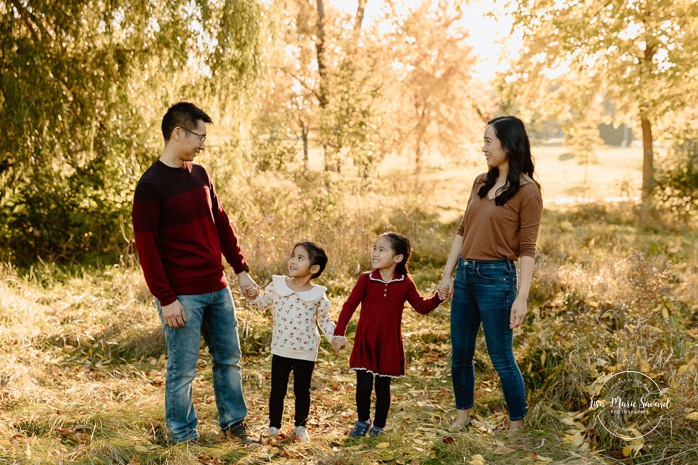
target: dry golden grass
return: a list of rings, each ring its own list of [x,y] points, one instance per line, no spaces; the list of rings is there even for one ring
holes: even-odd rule
[[[324,341],[315,373],[308,446],[287,441],[249,448],[226,442],[218,430],[208,352],[202,348],[199,373],[194,386],[202,438],[197,444],[168,445],[164,422],[165,349],[152,299],[132,258],[107,269],[60,268],[47,263],[19,272],[6,265],[0,269],[0,463],[13,464],[56,463],[147,464],[295,463],[300,464],[510,464],[527,463],[594,464],[697,464],[698,374],[698,257],[696,232],[666,225],[639,231],[626,204],[593,204],[546,209],[539,243],[540,249],[526,326],[516,332],[515,349],[529,392],[527,428],[519,434],[507,434],[505,404],[482,340],[476,356],[477,384],[473,424],[464,432],[447,431],[454,415],[450,379],[448,305],[425,317],[406,310],[403,330],[408,364],[407,377],[393,382],[393,401],[385,437],[354,440],[345,436],[355,419],[353,373],[348,370],[348,350],[336,357]],[[282,272],[290,248],[296,241],[313,238],[327,247],[331,265],[318,282],[329,287],[335,318],[354,281],[356,272],[369,266],[367,252],[377,232],[398,229],[414,241],[413,274],[423,293],[434,292],[472,176],[457,170],[414,177],[400,173],[383,175],[380,179],[326,178],[314,173],[283,178],[235,171],[240,167],[211,163],[217,186],[237,229],[258,282],[265,285],[271,274]],[[650,373],[673,402],[656,431],[639,443],[620,440],[599,428],[589,402],[593,388],[604,375],[627,368]],[[268,314],[248,308],[236,290],[243,353],[243,371],[250,426],[261,437],[267,425],[270,321]],[[291,429],[293,396],[290,390],[283,432]],[[540,151],[538,166],[544,176],[545,152]]]

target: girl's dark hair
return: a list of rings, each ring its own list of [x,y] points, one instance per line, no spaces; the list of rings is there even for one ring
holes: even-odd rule
[[[492,125],[496,136],[508,156],[508,173],[505,185],[496,192],[495,205],[501,206],[514,196],[520,186],[520,176],[522,172],[533,179],[534,163],[531,153],[530,142],[524,124],[519,118],[512,116],[500,116],[489,121],[487,125]],[[488,171],[486,182],[478,192],[479,198],[484,198],[495,183],[499,175],[499,168],[493,167]],[[533,180],[536,185],[540,187],[537,181]]]
[[[411,251],[411,245],[409,240],[403,235],[393,232],[386,232],[380,236],[388,238],[391,244],[391,247],[395,254],[402,254],[404,259],[396,265],[395,273],[404,275],[408,275],[408,270],[407,266]]]
[[[318,265],[320,269],[315,273],[311,275],[311,279],[314,279],[320,276],[324,270],[328,261],[328,258],[324,249],[313,242],[306,241],[304,242],[300,242],[294,245],[293,249],[300,246],[306,249],[310,263],[311,267],[314,265]]]

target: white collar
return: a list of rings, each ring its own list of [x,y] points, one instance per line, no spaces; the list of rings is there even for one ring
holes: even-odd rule
[[[405,279],[405,275],[398,275],[399,277],[398,278],[394,278],[388,281],[384,281],[380,276],[380,272],[377,270],[373,270],[373,271],[369,273],[369,279],[373,281],[384,283],[388,283],[399,282],[403,281]],[[374,273],[375,274],[379,277],[373,277]]]
[[[287,283],[287,277],[284,275],[272,275],[272,281],[278,295],[283,296],[289,296],[295,293],[302,301],[309,302],[317,301],[325,295],[327,288],[319,285],[313,284],[311,288],[305,291],[293,291]]]

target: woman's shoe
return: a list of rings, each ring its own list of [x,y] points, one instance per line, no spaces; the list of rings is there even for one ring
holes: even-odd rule
[[[465,430],[470,424],[470,420],[462,425],[461,425],[457,423],[453,423],[450,427],[449,425],[448,431],[453,432],[457,432]]]

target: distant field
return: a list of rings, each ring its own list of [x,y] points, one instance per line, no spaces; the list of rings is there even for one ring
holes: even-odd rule
[[[565,146],[560,143],[533,147],[532,151],[535,161],[536,172],[543,191],[545,206],[549,208],[559,205],[579,202],[604,200],[612,201],[639,197],[642,179],[642,148],[619,148],[607,147],[597,151],[597,162],[586,166],[571,156]],[[466,164],[444,163],[443,168],[430,170],[422,176],[423,181],[434,182],[435,194],[439,207],[449,210],[456,207],[460,210],[469,195],[474,177],[487,170],[484,157],[478,158],[475,152],[470,156],[471,163]]]
[[[642,180],[642,147],[623,148],[606,146],[598,149],[596,153],[597,162],[587,165],[581,164],[570,153],[561,140],[551,140],[546,143],[532,147],[537,178],[543,189],[544,200],[546,208],[573,203],[604,200],[611,201],[639,199]],[[432,203],[445,211],[452,210],[460,210],[469,195],[474,177],[487,170],[484,157],[478,144],[474,144],[464,151],[462,161],[438,157],[438,161],[430,160],[426,162],[427,167],[419,177],[419,181],[434,189]],[[411,162],[406,162],[404,158],[388,158],[381,163],[378,171],[382,173],[404,172],[412,177],[414,167]],[[322,150],[314,146],[310,151],[310,166],[312,170],[322,170]]]

